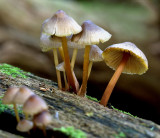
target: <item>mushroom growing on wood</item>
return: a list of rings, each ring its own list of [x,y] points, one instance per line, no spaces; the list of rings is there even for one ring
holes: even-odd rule
[[[46,126],[47,126],[52,123],[52,118],[51,114],[47,111],[44,111],[34,116],[33,120],[35,125],[41,129],[42,129],[45,136],[46,136]]]
[[[34,91],[33,93],[29,88],[22,86],[24,87],[20,87],[18,91],[15,95],[13,99],[13,103],[15,104],[19,104],[23,105],[31,95],[34,95]],[[27,114],[25,114],[26,120],[28,118]]]
[[[94,62],[98,62],[103,61],[102,54],[103,51],[96,45],[91,45],[91,49],[89,55],[89,61],[88,74],[88,78],[89,78],[91,71],[93,63]]]
[[[19,90],[19,88],[15,87],[12,87],[8,88],[8,89],[4,96],[2,100],[3,104],[13,104],[16,117],[17,122],[21,121],[20,120],[19,115],[17,110],[17,106],[16,103],[13,102],[13,100],[15,96]]]
[[[29,88],[25,87],[20,87],[13,100],[14,103],[17,104],[22,104],[22,106],[31,95],[34,95],[34,91],[33,93]]]
[[[59,37],[53,36],[48,35],[42,32],[41,34],[40,41],[40,46],[43,52],[46,52],[52,49],[53,51],[54,59],[55,67],[59,64],[58,61],[57,48],[60,48],[61,46],[61,39]],[[57,69],[56,72],[58,84],[59,89],[62,89],[62,86],[60,73]],[[42,29],[43,31],[43,28]]]
[[[29,132],[33,127],[33,122],[28,120],[23,119],[23,120],[20,121],[17,126],[16,129],[21,132]]]
[[[76,89],[75,80],[76,78],[73,77],[73,71],[71,70],[70,61],[67,45],[67,38],[65,37],[72,35],[72,34],[76,34],[80,32],[81,32],[82,29],[81,26],[78,25],[73,18],[67,15],[64,11],[60,10],[59,10],[50,18],[44,21],[43,26],[42,24],[43,31],[49,35],[54,35],[61,38],[62,42],[63,51],[64,53],[64,57],[65,69],[67,78],[69,85],[70,91],[74,91],[76,94],[78,90]]]
[[[85,96],[86,92],[87,83],[88,77],[88,71],[89,59],[90,45],[97,44],[99,44],[101,41],[102,43],[107,41],[111,38],[111,34],[106,31],[100,27],[96,25],[92,22],[88,20],[84,22],[83,21],[82,28],[82,32],[78,33],[80,34],[73,35],[72,40],[72,41],[77,43],[79,44],[86,45],[85,48],[84,59],[83,68],[83,72],[82,85],[78,93],[78,95],[83,96]]]
[[[64,62],[60,63],[60,64],[56,66],[56,69],[63,72],[64,76],[65,86],[65,90],[68,90],[69,87],[67,81],[64,67]],[[75,79],[76,78],[74,72],[73,73],[73,78],[74,76],[75,81],[76,89],[80,88],[79,87],[79,84],[77,80],[78,79]]]
[[[24,104],[23,107],[23,111],[24,113],[32,116],[41,112],[44,110],[48,110],[48,107],[46,103],[43,99],[36,95],[31,95],[33,96],[30,96]]]
[[[109,83],[106,89],[105,90],[101,100],[100,103],[101,104],[105,106],[107,105],[109,99],[113,89],[121,74],[121,73],[134,74],[138,74],[140,75],[144,73],[148,70],[148,62],[146,57],[143,52],[139,49],[138,49],[136,45],[130,42],[125,42],[123,43],[115,44],[110,46],[106,48],[102,54],[102,56],[108,66],[115,70],[116,70]]]

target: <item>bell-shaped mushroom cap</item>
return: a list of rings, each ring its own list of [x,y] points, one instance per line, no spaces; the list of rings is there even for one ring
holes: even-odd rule
[[[37,114],[38,113],[44,110],[47,110],[48,108],[47,104],[46,103],[43,99],[36,95],[32,95],[32,97],[31,95],[25,103],[24,102],[23,109],[24,113],[31,115]]]
[[[21,132],[27,132],[33,128],[33,122],[28,120],[23,119],[23,120],[20,121],[17,125],[16,129]]]
[[[18,92],[16,94],[13,100],[14,103],[17,104],[24,104],[28,98],[32,95],[34,95],[34,91],[33,93],[29,88],[25,87],[20,87]]]
[[[2,103],[5,104],[13,104],[13,100],[16,94],[19,90],[19,88],[15,87],[12,87],[8,88],[8,89],[5,94],[2,100]]]
[[[49,35],[54,35],[60,37],[67,36],[81,32],[82,29],[80,25],[78,25],[76,21],[71,17],[66,14],[63,10],[58,10],[52,17],[44,21],[43,25],[42,26],[42,31],[48,34]]]
[[[52,117],[50,113],[48,111],[44,111],[34,116],[34,122],[37,127],[41,128],[41,127],[49,125],[52,121]]]
[[[96,25],[92,22],[88,20],[84,22],[83,21],[82,28],[82,32],[78,33],[80,34],[75,35],[72,37],[72,41],[77,42],[79,44],[88,45],[99,44],[101,42],[103,43],[107,41],[111,38],[111,34],[106,31],[100,27]]]
[[[61,39],[61,38],[51,35],[53,36],[51,36],[44,33],[41,33],[40,42],[40,46],[42,51],[45,52],[46,52],[54,48],[58,48],[62,46]]]
[[[96,45],[91,45],[91,49],[89,55],[89,60],[93,62],[103,61],[102,54],[103,51]]]
[[[116,44],[110,46],[106,48],[102,54],[102,56],[105,61],[107,65],[113,69],[116,69],[120,63],[122,59],[124,51],[125,52],[130,53],[130,56],[123,70],[123,73],[132,74],[138,74],[140,75],[144,73],[148,70],[148,62],[146,57],[142,51],[134,44],[130,42],[126,42],[122,43]]]
[[[61,63],[56,66],[56,70],[58,70],[64,72],[65,71],[64,66],[64,62]]]

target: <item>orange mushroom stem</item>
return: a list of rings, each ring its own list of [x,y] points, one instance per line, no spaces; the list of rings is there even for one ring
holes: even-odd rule
[[[59,52],[62,59],[64,62],[64,57],[63,48],[61,47],[57,48],[59,49]]]
[[[15,104],[13,104],[16,117],[17,122],[19,123],[20,121],[19,112],[18,114],[17,105]]]
[[[74,48],[72,57],[71,62],[71,66],[72,69],[73,71],[74,67],[77,55],[78,51],[78,49],[76,48]]]
[[[106,89],[105,90],[100,102],[100,104],[103,104],[101,105],[106,106],[110,97],[111,94],[115,86],[115,85],[119,78],[128,60],[130,56],[130,54],[125,52],[123,53],[123,57],[119,65],[111,79]]]
[[[66,37],[62,37],[62,44],[64,55],[65,70],[68,82],[69,87],[69,91],[74,91],[76,94],[78,90],[76,88],[75,79],[74,81],[73,72],[71,69],[70,61],[69,54],[67,46],[67,41]]]
[[[88,73],[89,59],[89,53],[91,48],[90,45],[86,45],[85,50],[84,56],[83,71],[83,78],[81,87],[78,93],[79,96],[85,96],[86,92],[87,84],[88,77]]]

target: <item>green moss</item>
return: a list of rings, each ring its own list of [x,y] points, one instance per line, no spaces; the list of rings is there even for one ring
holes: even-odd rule
[[[135,116],[128,112],[123,111],[118,109],[113,106],[111,106],[113,109],[125,114],[126,114],[135,118],[138,116]]]
[[[64,127],[58,128],[54,128],[55,131],[59,131],[67,135],[68,136],[70,137],[68,138],[87,138],[86,134],[82,131],[74,128],[75,127],[70,126],[72,127]]]
[[[121,132],[117,135],[115,135],[115,138],[126,138],[126,137],[125,133]]]
[[[98,98],[96,98],[86,95],[87,98],[93,101],[98,102],[100,101],[96,99]]]
[[[8,105],[2,104],[2,100],[3,96],[0,96],[0,114],[6,111],[10,111],[11,114],[14,115],[14,111],[13,106],[12,104]],[[17,107],[18,109],[17,108],[18,112],[22,114],[23,113],[22,108],[22,106],[19,106]]]
[[[8,75],[13,77],[14,78],[19,77],[23,78],[27,78],[26,74],[28,73],[26,72],[25,72],[19,68],[13,66],[8,64],[1,64],[0,67],[0,72]]]
[[[5,111],[10,109],[8,105],[6,105],[2,104],[2,101],[0,99],[0,114]]]

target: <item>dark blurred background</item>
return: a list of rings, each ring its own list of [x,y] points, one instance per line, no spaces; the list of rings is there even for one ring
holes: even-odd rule
[[[102,27],[111,33],[113,37],[107,42],[98,46],[103,50],[108,46],[115,43],[130,41],[136,44],[145,54],[149,63],[149,69],[144,75],[132,75],[122,74],[117,84],[109,101],[110,104],[117,108],[131,113],[136,116],[148,119],[160,124],[160,49],[160,0],[87,0],[31,0],[0,0],[0,63],[8,63],[12,65],[17,66],[36,75],[56,81],[56,77],[53,59],[52,51],[46,53],[42,53],[39,44],[39,40],[42,22],[47,18],[51,17],[57,10],[61,9],[71,16],[80,24],[85,20],[90,20]],[[105,62],[93,63],[91,75],[88,82],[88,95],[95,97],[100,99],[108,83],[114,72],[113,70],[106,66]],[[80,83],[82,78],[83,56],[83,50],[79,50],[78,57],[76,61],[75,70],[76,75]],[[72,50],[70,50],[70,57],[72,54]]]

